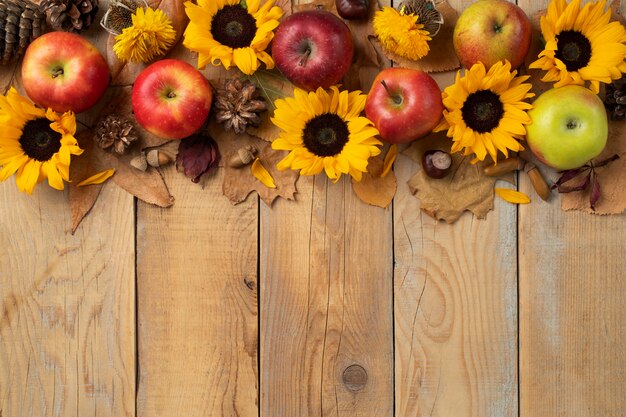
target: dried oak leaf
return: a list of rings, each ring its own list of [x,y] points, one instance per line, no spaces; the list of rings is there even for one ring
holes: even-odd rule
[[[234,204],[238,204],[246,200],[247,196],[253,191],[257,191],[260,197],[267,205],[271,205],[276,198],[281,197],[292,201],[296,192],[296,182],[299,176],[297,172],[292,170],[280,171],[276,170],[276,164],[285,156],[286,152],[273,150],[270,143],[244,133],[238,135],[231,131],[225,131],[213,121],[209,125],[209,133],[217,142],[220,148],[220,152],[224,155],[220,164],[225,170],[223,182],[223,194]],[[268,188],[253,176],[249,165],[239,168],[232,168],[225,162],[231,159],[237,150],[246,146],[253,146],[257,151],[257,156],[263,165],[270,173],[274,179],[277,188]]]
[[[131,85],[137,76],[148,64],[140,63],[127,63],[119,60],[113,49],[115,42],[115,36],[109,35],[107,42],[106,53],[105,57],[109,65],[112,79],[112,85]],[[149,6],[155,9],[161,9],[169,18],[176,33],[176,39],[173,49],[183,45],[177,45],[182,36],[188,22],[187,16],[184,10],[184,1],[180,0],[148,0]]]
[[[162,207],[169,207],[174,203],[174,199],[170,194],[164,181],[158,170],[149,170],[145,172],[135,169],[130,164],[131,155],[118,156],[105,151],[94,145],[94,133],[87,129],[76,136],[81,148],[85,150],[81,156],[73,158],[70,168],[70,192],[69,197],[72,216],[72,231],[74,232],[84,217],[90,211],[98,197],[102,185],[95,185],[87,187],[77,187],[78,183],[96,173],[106,169],[115,169],[116,173],[111,179],[120,187],[145,202]]]
[[[445,0],[437,4],[437,9],[443,16],[444,22],[440,29],[439,33],[429,42],[430,50],[428,54],[420,60],[414,61],[400,56],[381,47],[383,52],[387,58],[393,61],[400,67],[416,69],[428,72],[440,72],[456,70],[461,66],[454,50],[453,43],[453,35],[454,27],[458,18],[458,14],[455,9],[450,6],[448,2]],[[375,43],[379,44],[378,39]]]
[[[348,26],[352,34],[354,49],[354,54],[353,63],[342,81],[343,88],[350,90],[361,90],[367,92],[377,74],[384,68],[390,64],[384,57],[380,44],[376,41],[372,23],[375,12],[380,9],[379,1],[371,1],[368,18],[363,20],[344,20]],[[294,7],[295,11],[318,9],[326,10],[338,16],[336,9],[334,0],[319,0],[311,3],[299,4]]]
[[[92,154],[95,143],[92,139],[90,132],[85,131],[76,135],[81,147],[84,151],[82,155],[73,158],[70,167],[69,202],[71,214],[72,230],[72,234],[74,234],[82,220],[90,211],[97,200],[98,197],[104,184],[98,184],[87,187],[77,187],[78,183],[94,174],[98,171],[91,163],[93,156]]]
[[[561,209],[565,211],[574,210],[603,215],[623,213],[626,209],[626,169],[626,121],[609,121],[608,138],[606,147],[603,151],[594,161],[601,161],[614,155],[618,155],[619,159],[595,170],[598,179],[601,184],[601,195],[595,206],[595,210],[592,210],[589,203],[592,187],[588,187],[587,191],[561,194]]]
[[[353,189],[359,199],[368,204],[379,207],[386,208],[391,204],[395,195],[397,188],[397,180],[393,171],[388,172],[386,176],[381,177],[384,168],[384,164],[382,159],[378,157],[369,158],[368,167],[368,172],[363,174],[362,180],[358,182],[353,179],[352,181]]]
[[[421,201],[420,207],[423,211],[436,219],[452,223],[459,219],[465,210],[470,211],[478,218],[485,218],[487,213],[493,209],[495,178],[484,176],[482,165],[470,163],[470,158],[455,153],[451,154],[453,161],[450,174],[442,179],[433,179],[429,177],[421,169],[407,182],[413,195]],[[430,135],[416,142],[409,148],[404,153],[417,161],[425,151],[431,149],[438,149],[449,152],[451,144],[444,131]]]

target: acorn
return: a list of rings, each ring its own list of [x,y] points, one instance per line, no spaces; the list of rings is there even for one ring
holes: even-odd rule
[[[228,161],[228,166],[232,168],[240,168],[249,164],[253,161],[257,152],[256,148],[250,145],[248,145],[237,150]]]
[[[175,160],[175,156],[169,153],[158,149],[154,149],[147,152],[146,156],[146,160],[148,165],[154,167],[160,167],[165,166],[174,162]]]
[[[135,157],[131,159],[130,164],[133,167],[141,171],[146,171],[148,166],[146,155],[142,152],[140,155]]]

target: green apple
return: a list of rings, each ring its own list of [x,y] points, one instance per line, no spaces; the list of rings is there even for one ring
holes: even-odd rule
[[[533,103],[533,108],[528,113],[532,123],[526,127],[528,143],[532,152],[544,163],[559,170],[565,170],[578,168],[601,153],[606,144],[608,133],[608,121],[606,111],[603,103],[599,97],[586,88],[576,85],[570,85],[559,88],[549,90],[540,95]]]

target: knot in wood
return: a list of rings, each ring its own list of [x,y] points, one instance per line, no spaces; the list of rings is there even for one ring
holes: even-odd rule
[[[342,376],[342,380],[347,389],[354,392],[359,391],[363,389],[367,383],[368,377],[366,370],[361,366],[356,364],[347,367],[344,371]]]

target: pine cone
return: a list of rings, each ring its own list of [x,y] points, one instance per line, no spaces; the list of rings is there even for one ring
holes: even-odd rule
[[[612,120],[622,120],[626,118],[626,78],[621,78],[610,83],[606,85],[604,102]]]
[[[94,20],[99,9],[99,0],[43,0],[40,5],[41,10],[46,13],[50,25],[54,30],[72,32],[78,33],[89,28]]]
[[[247,80],[235,78],[226,80],[222,89],[217,89],[215,100],[215,116],[217,121],[224,124],[224,130],[232,129],[238,134],[244,132],[247,126],[259,127],[261,121],[259,113],[267,110],[266,102],[259,95],[256,85]]]
[[[127,149],[138,137],[130,120],[121,115],[111,114],[106,117],[99,122],[96,128],[96,134],[95,138],[96,142],[102,149],[111,150],[121,155],[125,153]]]
[[[23,54],[30,43],[36,38],[42,34],[43,28],[44,17],[36,5],[26,0],[0,0],[0,57],[2,64],[6,64],[18,58]]]
[[[118,35],[122,33],[123,29],[132,26],[132,16],[135,12],[137,8],[146,6],[142,0],[111,0],[109,8],[102,19],[102,26],[110,33],[114,35]]]

